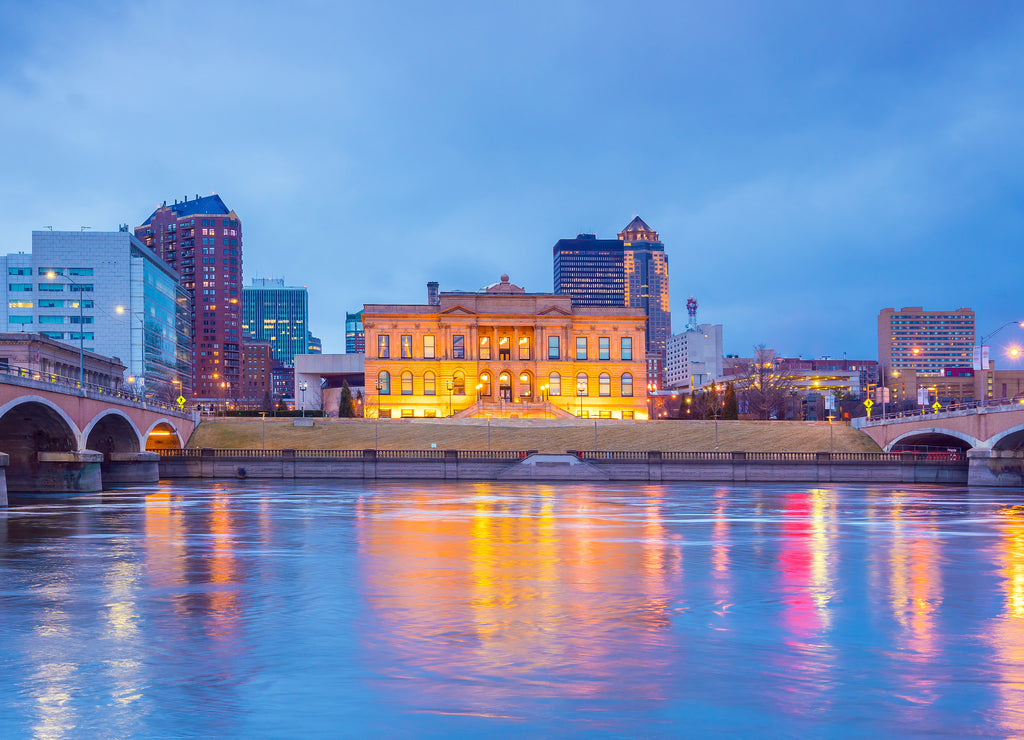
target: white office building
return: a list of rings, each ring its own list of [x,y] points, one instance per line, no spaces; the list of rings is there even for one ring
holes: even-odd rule
[[[127,366],[125,383],[153,398],[170,399],[189,388],[191,380],[191,305],[188,293],[178,285],[178,274],[125,228],[116,232],[74,231],[33,231],[31,251],[0,256],[0,267],[5,275],[3,313],[0,325],[7,332],[32,332],[104,355],[118,358]]]
[[[672,335],[667,341],[665,373],[666,387],[676,389],[700,388],[723,376],[722,324],[702,324],[688,326],[687,330],[679,334]]]

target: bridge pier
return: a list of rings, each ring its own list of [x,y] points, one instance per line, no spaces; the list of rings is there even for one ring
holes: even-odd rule
[[[1018,451],[983,449],[970,449],[967,454],[969,462],[968,484],[974,486],[1011,487],[1019,488],[1024,487],[1024,452]]]
[[[155,452],[109,452],[100,465],[103,489],[108,489],[112,487],[155,483],[159,481],[159,466],[160,454]]]
[[[101,453],[90,450],[83,450],[76,452],[37,452],[37,463],[33,469],[9,475],[7,479],[7,487],[10,491],[29,493],[84,493],[102,491],[102,482],[100,466],[103,457]]]
[[[7,488],[5,469],[9,463],[9,456],[5,453],[0,453],[0,506],[8,506]]]

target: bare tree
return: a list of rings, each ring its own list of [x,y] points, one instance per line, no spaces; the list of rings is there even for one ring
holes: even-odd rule
[[[749,366],[747,376],[739,381],[738,386],[745,400],[749,412],[765,420],[777,418],[783,407],[785,398],[793,389],[791,377],[783,372],[773,353],[762,344],[755,347],[754,362]]]

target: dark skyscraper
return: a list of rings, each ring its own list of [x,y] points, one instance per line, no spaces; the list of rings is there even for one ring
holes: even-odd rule
[[[180,274],[181,285],[189,292],[193,301],[192,389],[195,396],[201,398],[233,398],[242,391],[241,358],[242,343],[241,320],[242,239],[240,222],[236,213],[228,208],[219,196],[213,195],[167,205],[165,201],[143,224],[135,229],[135,235]]]
[[[580,234],[574,239],[560,239],[553,248],[555,294],[570,296],[574,304],[586,306],[625,306],[644,309],[647,315],[646,349],[649,381],[661,389],[667,338],[671,335],[667,255],[657,233],[637,215],[618,235],[618,239],[598,239],[592,234]]]

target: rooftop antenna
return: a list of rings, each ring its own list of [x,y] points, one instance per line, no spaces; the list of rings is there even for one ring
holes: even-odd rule
[[[688,316],[688,321],[686,327],[686,331],[697,331],[697,322],[696,315],[698,304],[696,300],[693,296],[690,296],[686,304]]]
[[[91,227],[89,226],[81,226],[80,229],[80,231],[91,230]]]
[[[53,230],[53,226],[45,226],[44,228],[52,232]]]

